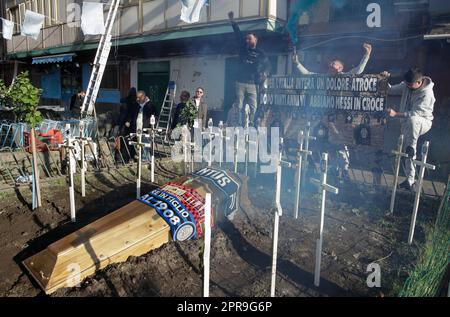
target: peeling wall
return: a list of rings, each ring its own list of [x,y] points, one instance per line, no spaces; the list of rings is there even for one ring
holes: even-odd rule
[[[225,76],[225,61],[226,57],[222,56],[209,56],[207,57],[195,57],[179,58],[171,60],[171,70],[181,69],[180,76],[178,80],[178,92],[185,90],[189,91],[192,95],[198,87],[203,87],[205,90],[205,99],[209,110],[223,110],[224,104]]]

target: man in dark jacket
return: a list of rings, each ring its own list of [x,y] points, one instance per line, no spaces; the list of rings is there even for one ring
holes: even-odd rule
[[[122,138],[117,139],[116,148],[120,153],[123,157],[121,158],[118,151],[116,154],[116,161],[120,162],[122,158],[124,159],[126,163],[135,156],[135,148],[128,143],[130,139],[129,138],[130,133],[132,133],[131,129],[131,125],[129,121],[130,114],[138,108],[137,99],[137,92],[136,88],[132,87],[129,92],[128,97],[121,99],[121,106],[118,123],[119,125],[119,134]]]
[[[152,115],[157,116],[156,107],[151,102],[144,91],[138,91],[137,94],[137,103],[131,106],[128,112],[127,120],[124,126],[129,129],[130,133],[136,133],[139,128],[142,132],[142,129],[150,127],[150,119]]]
[[[138,91],[137,94],[136,104],[129,109],[128,116],[125,127],[129,129],[130,133],[138,133],[139,131],[142,133],[144,128],[150,128],[150,119],[153,114],[157,120],[158,115],[156,111],[156,107],[151,102],[144,91]],[[143,161],[149,158],[148,151],[147,147],[143,152]],[[149,143],[150,140],[144,138],[141,140],[145,143]],[[138,159],[136,158],[133,153],[134,159]]]
[[[254,123],[255,116],[257,109],[257,102],[258,86],[266,80],[270,69],[270,64],[264,52],[257,47],[258,43],[258,37],[253,33],[248,34],[244,40],[238,25],[234,20],[234,13],[230,11],[228,15],[232,25],[233,29],[239,44],[239,67],[238,78],[236,84],[236,102],[239,109],[240,117],[240,124],[244,125],[244,100],[249,105],[250,109],[250,116],[249,114],[250,126]]]
[[[71,99],[70,108],[71,116],[74,118],[79,119],[81,116],[81,110],[85,96],[86,94],[84,90],[80,89],[78,89],[77,93],[72,96]]]
[[[125,136],[129,135],[131,132],[130,133],[130,128],[125,125],[128,121],[130,112],[135,110],[138,107],[137,102],[137,92],[136,88],[132,87],[129,92],[128,96],[125,98],[121,99],[121,107],[119,117],[120,135]]]

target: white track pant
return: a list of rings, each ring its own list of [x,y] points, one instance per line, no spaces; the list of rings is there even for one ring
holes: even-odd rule
[[[403,120],[401,126],[401,131],[404,136],[404,150],[409,147],[411,147],[414,149],[414,153],[417,153],[417,145],[419,137],[425,134],[431,129],[432,125],[432,121],[418,116],[413,116]],[[415,182],[415,166],[412,160],[417,158],[414,155],[413,159],[406,158],[405,162],[405,166],[407,179],[410,185]]]

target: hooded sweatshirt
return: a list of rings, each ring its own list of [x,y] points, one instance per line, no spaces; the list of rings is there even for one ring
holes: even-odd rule
[[[399,84],[393,86],[389,86],[389,95],[401,95],[401,101],[399,111],[405,113],[407,117],[418,116],[427,119],[431,121],[434,119],[433,113],[435,101],[436,101],[433,90],[434,84],[430,77],[423,77],[423,83],[421,87],[416,90],[409,89],[404,81]]]

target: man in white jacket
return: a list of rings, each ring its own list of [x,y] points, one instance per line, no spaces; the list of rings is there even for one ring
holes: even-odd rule
[[[430,131],[434,117],[433,116],[434,105],[436,101],[433,90],[434,84],[431,78],[424,76],[420,69],[416,68],[412,68],[404,75],[404,81],[399,84],[392,86],[389,85],[389,95],[401,95],[401,102],[398,111],[391,108],[384,109],[390,117],[396,118],[400,118],[401,122],[401,132],[404,136],[404,141],[406,152],[410,156],[406,160],[406,166],[407,180],[400,184],[400,188],[411,190],[415,182],[415,167],[413,161],[416,158],[418,138]],[[384,71],[383,76],[389,76],[389,73]]]
[[[372,46],[365,42],[363,46],[365,53],[359,65],[347,72],[344,72],[344,63],[340,60],[336,59],[330,62],[328,66],[329,66],[329,74],[334,75],[359,75],[363,73],[369,61],[372,51]],[[296,54],[292,56],[294,64],[302,75],[314,75],[318,73],[311,72],[307,69],[300,63]]]
[[[363,48],[365,53],[359,65],[347,72],[344,72],[344,64],[341,60],[337,59],[330,62],[328,66],[328,75],[338,76],[339,75],[360,75],[364,72],[367,65],[370,59],[372,51],[372,47],[369,43],[364,43]],[[339,162],[338,167],[342,170],[342,174],[343,178],[349,179],[348,171],[350,163],[350,158],[347,146],[345,145],[338,150],[339,157]],[[294,54],[292,57],[293,62],[300,74],[305,75],[317,75],[317,73],[312,72],[307,69],[299,62],[298,55]]]

